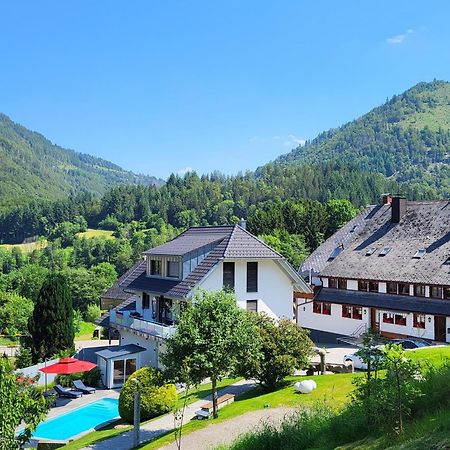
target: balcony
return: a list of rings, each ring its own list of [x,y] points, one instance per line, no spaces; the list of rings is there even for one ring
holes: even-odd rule
[[[167,325],[146,320],[132,316],[130,311],[123,311],[123,312],[112,310],[110,314],[110,322],[114,327],[114,325],[150,335],[163,339],[167,339],[173,335],[176,329],[176,327],[172,325]]]

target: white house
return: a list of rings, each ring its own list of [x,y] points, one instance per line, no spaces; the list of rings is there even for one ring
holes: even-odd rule
[[[309,277],[315,288],[314,298],[310,300],[298,299],[297,318],[298,325],[312,330],[313,340],[328,340],[344,336],[359,337],[365,330],[372,329],[389,338],[413,337],[442,342],[450,342],[450,201],[432,201],[409,202],[404,197],[384,195],[382,205],[370,206],[332,236],[306,259],[300,270],[301,275]]]
[[[177,320],[182,313],[185,304],[192,299],[198,289],[213,291],[225,288],[234,290],[238,304],[241,308],[257,312],[266,312],[270,317],[294,319],[294,295],[311,294],[310,289],[298,274],[282,256],[239,225],[234,226],[192,227],[170,242],[144,252],[144,259],[122,278],[120,288],[135,295],[109,312],[109,325],[120,332],[120,345],[124,350],[125,354],[107,355],[109,359],[98,359],[104,375],[104,385],[114,387],[122,384],[130,372],[131,368],[149,365],[157,368],[161,367],[159,355],[164,351],[164,340],[175,332]]]

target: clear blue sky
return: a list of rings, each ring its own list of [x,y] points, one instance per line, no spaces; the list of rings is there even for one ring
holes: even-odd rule
[[[43,134],[57,144],[106,158],[128,169],[162,177],[191,168],[202,174],[217,169],[229,174],[254,168],[297,146],[296,142],[313,138],[320,132],[353,119],[418,82],[435,78],[450,80],[450,3],[446,1],[282,1],[247,0],[131,1],[95,0],[75,1],[15,0],[1,3],[0,52],[0,110],[16,121]]]

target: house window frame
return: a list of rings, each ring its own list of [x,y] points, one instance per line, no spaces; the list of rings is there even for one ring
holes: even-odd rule
[[[175,261],[168,259],[166,263],[166,268],[167,272],[166,273],[168,278],[180,279],[180,265],[179,261]],[[175,275],[173,275],[172,276],[170,268],[172,267],[176,267],[177,269],[177,274]]]
[[[414,296],[419,297],[425,297],[425,285],[419,284],[415,284],[413,289],[414,291]]]
[[[338,281],[338,289],[345,290],[349,289],[348,288],[347,279],[343,278],[339,278]]]
[[[235,262],[229,261],[224,261],[223,264],[223,288],[226,290],[234,290],[235,288]],[[227,276],[229,276],[230,280],[226,279]],[[229,271],[226,268],[233,269]],[[232,282],[231,280],[232,277]]]
[[[313,313],[317,314],[328,315],[326,316],[331,316],[332,312],[331,307],[331,303],[327,302],[313,301]]]
[[[413,316],[413,328],[424,329],[426,328],[426,315],[424,314],[414,313]]]
[[[407,324],[407,314],[397,313],[395,314],[394,315],[394,324],[400,326],[406,326]]]
[[[254,313],[258,313],[258,300],[247,300],[246,303],[246,310],[249,312]],[[254,304],[254,307],[250,307],[253,306]]]
[[[160,259],[156,259],[152,258],[150,261],[150,275],[152,276],[156,276],[161,277],[162,275],[162,260]],[[158,269],[160,270],[155,270]]]
[[[358,280],[358,291],[367,292],[368,290],[369,282],[366,280]]]
[[[398,283],[398,295],[403,295],[405,296],[410,295],[410,284],[408,283]]]
[[[338,279],[335,277],[330,277],[328,280],[328,287],[332,289],[338,289]]]
[[[398,283],[396,282],[387,282],[386,285],[386,293],[389,294],[394,295],[398,295]],[[395,286],[395,289],[391,289],[394,288]]]
[[[246,291],[249,293],[257,293],[258,291],[258,275],[259,273],[258,262],[254,261],[251,261],[247,262],[247,272],[246,287]]]
[[[430,294],[430,298],[441,299],[443,298],[443,287],[438,285],[431,285],[429,289]],[[440,294],[439,296],[435,295],[433,295],[433,291],[435,290],[437,290],[441,293]]]
[[[362,314],[363,316],[362,308],[363,307],[351,305],[342,305],[342,317],[357,320],[362,320]]]
[[[150,304],[151,304],[150,300],[150,296],[148,293],[144,292],[142,294],[142,308],[145,309],[150,309]]]
[[[368,284],[368,291],[374,293],[378,293],[379,291],[379,282],[377,281],[369,281]]]

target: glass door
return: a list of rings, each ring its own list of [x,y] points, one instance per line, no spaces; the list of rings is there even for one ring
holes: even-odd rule
[[[125,361],[123,360],[115,360],[113,363],[113,385],[122,385],[124,382],[124,378],[125,374],[124,365]]]
[[[126,379],[133,374],[136,370],[136,359],[127,359],[126,362],[125,367],[126,365],[125,375],[125,379]]]

